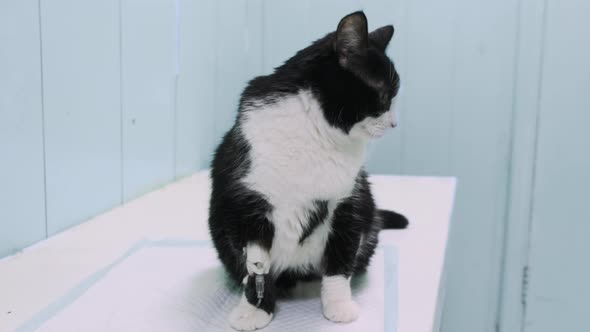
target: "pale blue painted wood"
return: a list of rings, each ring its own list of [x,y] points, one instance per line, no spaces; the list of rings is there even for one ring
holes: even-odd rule
[[[522,0],[519,25],[517,21],[517,0],[494,2],[455,1],[444,5],[433,1],[382,0],[310,2],[281,1],[201,2],[179,0],[179,18],[176,22],[176,1],[122,1],[123,64],[119,63],[119,1],[81,3],[63,0],[42,3],[43,50],[49,234],[65,228],[121,202],[122,167],[121,152],[125,152],[125,197],[131,197],[205,165],[214,146],[233,121],[239,95],[248,80],[262,71],[267,73],[303,47],[334,28],[340,17],[360,7],[366,11],[371,29],[392,22],[397,28],[390,50],[403,80],[399,128],[373,147],[369,167],[373,172],[457,175],[460,181],[449,255],[449,278],[443,323],[444,331],[493,331],[497,311],[500,257],[503,233],[508,234],[500,328],[510,332],[519,325],[519,281],[528,224],[520,221],[515,231],[511,220],[527,219],[531,178],[526,178],[532,165],[537,93],[541,92],[539,137],[530,262],[531,279],[526,312],[525,331],[584,330],[589,274],[583,263],[588,247],[584,235],[588,233],[585,189],[590,185],[586,169],[590,168],[588,155],[567,153],[587,150],[590,138],[584,127],[590,106],[583,97],[590,83],[586,60],[590,54],[584,35],[570,32],[587,28],[588,4],[580,0],[549,1],[542,87],[538,91],[542,3]],[[10,191],[0,190],[0,201],[16,202],[0,210],[0,256],[44,236],[42,110],[36,1],[0,4],[0,36],[12,46],[0,50],[0,67],[9,79],[0,81],[0,153],[15,164],[3,163],[0,177]],[[120,103],[120,64],[123,69],[123,115]],[[518,79],[513,96],[515,69]],[[510,229],[504,229],[504,214]]]
[[[213,17],[215,30],[214,42],[215,50],[214,124],[212,134],[204,142],[206,149],[205,165],[209,164],[213,150],[219,143],[222,137],[231,127],[235,120],[240,96],[248,81],[262,74],[263,64],[263,2],[259,0],[251,1],[241,0],[237,1],[231,0],[215,1],[215,13]]]
[[[38,2],[34,0],[0,1],[0,41],[2,45],[0,52],[0,135],[0,153],[2,161],[0,167],[0,257],[10,254],[21,248],[46,237],[45,210],[42,120],[40,40]]]
[[[48,233],[53,234],[116,205],[121,202],[121,140],[119,66],[119,4],[117,0],[83,2],[72,0],[41,1],[44,100],[45,122],[47,204]]]
[[[248,63],[246,53],[248,47],[247,0],[220,0],[216,2],[216,49],[215,98],[215,134],[214,141],[216,145],[223,135],[230,129],[234,122],[241,93],[245,87],[248,80],[252,78],[252,74],[247,67]]]
[[[121,6],[122,73],[123,141],[123,193],[126,201],[166,183],[174,178],[175,168],[175,133],[174,88],[176,65],[176,19],[175,0],[123,0]]]
[[[524,332],[574,331],[590,331],[588,298],[590,298],[590,266],[588,262],[590,227],[589,191],[590,185],[590,132],[587,127],[590,122],[590,101],[587,94],[590,89],[590,46],[587,32],[590,28],[590,2],[583,0],[547,1],[543,55],[541,70],[541,88],[535,181],[533,201],[529,267],[529,285],[526,300]]]
[[[528,260],[528,245],[531,215],[531,205],[535,159],[540,78],[540,64],[542,56],[543,18],[545,7],[545,2],[534,0],[525,0],[520,2],[519,13],[519,23],[513,117],[512,130],[512,146],[510,167],[508,200],[505,236],[504,260],[501,287],[500,314],[498,324],[500,331],[522,331],[523,315],[524,315],[522,302],[524,269]]]
[[[447,116],[453,120],[446,124],[450,140],[436,143],[442,149],[448,149],[449,174],[459,177],[449,248],[447,295],[443,313],[443,331],[495,331],[498,308],[501,260],[507,197],[507,185],[513,102],[515,51],[517,28],[517,0],[489,1],[474,2],[467,0],[457,1],[453,22],[453,67],[450,92],[452,96],[451,112]],[[406,139],[407,149],[414,147],[411,141]],[[428,98],[422,94],[419,98]],[[416,159],[416,163],[424,162]]]
[[[247,0],[246,17],[246,28],[247,32],[246,39],[246,66],[248,78],[249,79],[262,74],[264,71],[264,40],[263,36],[264,32],[264,0]]]
[[[450,174],[451,135],[453,118],[453,79],[455,43],[454,38],[455,34],[456,8],[452,3],[433,0],[422,0],[406,2],[406,30],[398,33],[406,38],[404,45],[407,56],[404,70],[406,74],[401,80],[404,88],[405,98],[403,105],[404,119],[399,128],[403,133],[404,147],[402,153],[402,172],[413,174],[446,175]],[[388,163],[385,159],[381,163]]]
[[[209,159],[212,145],[214,118],[216,113],[214,108],[215,54],[215,5],[213,1],[206,1],[198,2],[190,0],[182,0],[178,2],[179,10],[178,24],[179,34],[179,69],[176,96],[176,177],[185,176],[206,165],[205,161]]]
[[[273,0],[264,2],[264,55],[264,71],[266,74],[271,73],[273,69],[281,65],[297,51],[309,45],[316,37],[310,36],[310,30],[309,26],[310,22],[311,0],[294,1],[288,0]]]

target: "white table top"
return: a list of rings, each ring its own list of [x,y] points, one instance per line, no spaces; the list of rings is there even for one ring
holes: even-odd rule
[[[99,269],[108,265],[125,253],[133,244],[143,239],[187,238],[200,240],[209,239],[207,224],[207,213],[210,184],[207,173],[201,172],[141,197],[29,248],[16,255],[0,260],[0,331],[11,331],[20,325]],[[398,271],[399,275],[398,332],[428,332],[436,329],[442,296],[441,285],[443,278],[445,252],[456,181],[452,178],[381,176],[373,176],[371,180],[378,207],[399,211],[410,219],[410,228],[402,231],[383,231],[380,237],[381,243],[391,244],[397,247],[399,255]]]

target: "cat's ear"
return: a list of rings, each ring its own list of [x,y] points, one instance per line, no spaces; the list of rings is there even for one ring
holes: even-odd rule
[[[341,64],[346,64],[348,60],[352,57],[366,54],[368,47],[368,34],[367,19],[365,15],[361,10],[344,17],[339,23],[335,34],[334,43],[334,48],[339,56]]]
[[[370,39],[374,44],[378,48],[383,51],[386,49],[394,33],[394,28],[391,24],[377,29],[370,33],[369,36]]]

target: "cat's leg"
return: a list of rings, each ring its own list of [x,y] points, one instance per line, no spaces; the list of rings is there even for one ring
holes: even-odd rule
[[[334,276],[326,276],[322,277],[321,295],[323,313],[325,317],[331,321],[345,323],[354,321],[358,318],[360,310],[358,305],[352,298],[350,284],[350,277],[346,277],[345,275],[336,275]]]
[[[375,252],[378,242],[380,229],[380,225],[376,224],[371,225],[371,228],[363,234],[356,259],[354,275],[357,275],[366,272],[369,265],[371,259]]]
[[[242,331],[251,331],[265,327],[271,321],[275,307],[276,299],[276,290],[272,276],[269,274],[270,270],[270,258],[268,250],[261,246],[253,242],[248,244],[246,251],[246,266],[249,274],[244,278],[245,290],[240,302],[230,315],[230,324],[234,329]]]
[[[360,311],[358,304],[352,298],[352,294],[350,284],[350,279],[354,273],[355,265],[362,234],[363,226],[361,220],[358,220],[358,212],[353,201],[349,200],[340,204],[335,211],[332,222],[332,231],[327,242],[324,255],[324,266],[325,270],[322,278],[321,289],[321,297],[323,313],[326,318],[335,322],[351,322],[357,319]]]

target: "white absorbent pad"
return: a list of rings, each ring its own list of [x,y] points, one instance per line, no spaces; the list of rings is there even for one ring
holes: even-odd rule
[[[228,322],[229,314],[239,301],[241,290],[229,288],[225,273],[209,241],[166,240],[162,241],[142,241],[117,261],[93,275],[42,311],[21,327],[18,331],[68,332],[142,331],[201,332],[233,331]],[[348,331],[395,332],[397,313],[397,256],[393,247],[380,246],[377,251],[366,274],[352,279],[353,296],[362,310],[357,321],[347,324],[339,324],[328,321],[322,315],[320,297],[320,282],[299,283],[292,296],[278,300],[275,314],[272,321],[263,331],[323,331]]]

